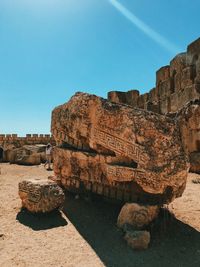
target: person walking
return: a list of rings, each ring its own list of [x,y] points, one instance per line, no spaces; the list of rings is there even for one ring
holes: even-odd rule
[[[51,166],[52,154],[52,146],[49,142],[46,147],[46,152],[45,150],[46,156],[46,161],[44,165],[45,169],[46,167],[47,164],[48,166],[47,170],[51,170]]]

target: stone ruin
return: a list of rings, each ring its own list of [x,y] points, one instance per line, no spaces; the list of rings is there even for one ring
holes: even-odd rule
[[[113,102],[122,103],[147,110],[162,114],[168,114],[172,112],[176,112],[182,108],[186,103],[192,100],[200,97],[200,38],[199,38],[187,47],[187,52],[179,54],[172,59],[169,65],[160,68],[156,73],[156,87],[149,91],[151,92],[140,95],[138,90],[133,90],[125,92],[112,91],[108,93],[108,99]]]
[[[161,68],[156,72],[156,86],[147,93],[140,95],[138,90],[133,90],[125,92],[112,91],[108,93],[108,98],[111,102],[127,104],[131,106],[151,111],[168,116],[178,116],[178,120],[184,123],[184,127],[181,127],[182,138],[185,150],[190,159],[191,167],[190,171],[200,172],[200,160],[198,160],[200,149],[200,123],[198,110],[200,105],[198,101],[196,103],[194,99],[200,99],[200,38],[188,45],[187,52],[179,54],[172,59],[169,65]],[[188,117],[187,111],[190,117],[188,121],[183,117]]]
[[[54,150],[54,171],[60,184],[66,189],[73,192],[82,193],[90,192],[127,203],[122,209],[118,218],[118,225],[126,232],[125,239],[131,247],[138,249],[147,248],[150,241],[150,234],[146,231],[140,231],[158,215],[159,209],[163,204],[168,204],[176,198],[181,196],[185,188],[189,169],[188,156],[191,163],[191,170],[200,172],[200,165],[197,155],[200,151],[199,131],[200,127],[199,119],[200,109],[200,38],[188,46],[187,52],[178,55],[171,61],[169,66],[162,67],[156,74],[156,86],[148,93],[142,95],[136,90],[125,92],[108,92],[108,100],[96,96],[83,93],[76,93],[69,102],[55,108],[52,113],[51,130],[57,146]],[[134,231],[126,230],[130,225]]]
[[[66,103],[54,109],[52,113],[52,122],[51,129],[57,145],[54,151],[54,172],[62,186],[67,190],[80,193],[92,192],[109,198],[126,202],[119,215],[117,224],[126,232],[125,239],[129,245],[136,249],[147,248],[150,241],[149,232],[143,231],[145,226],[155,219],[161,206],[168,203],[181,196],[185,188],[188,171],[200,172],[200,123],[199,119],[200,111],[200,38],[189,45],[186,52],[178,55],[166,66],[159,69],[156,74],[156,87],[141,96],[137,90],[125,92],[119,92],[113,91],[108,93],[108,101],[96,96],[83,93],[77,93]],[[131,226],[133,231],[126,230]]]
[[[8,162],[17,164],[28,165],[38,165],[46,161],[45,150],[47,144],[50,143],[55,146],[55,141],[51,135],[47,134],[27,134],[26,137],[20,137],[16,134],[0,134],[0,162]]]
[[[189,169],[188,158],[183,148],[179,125],[177,121],[172,118],[141,109],[129,107],[131,106],[111,102],[102,98],[96,96],[83,93],[76,93],[69,102],[54,109],[52,113],[52,120],[51,129],[57,145],[54,149],[54,172],[61,185],[69,191],[85,194],[92,193],[98,194],[107,198],[127,202],[123,207],[119,215],[117,224],[125,233],[124,238],[129,246],[138,250],[147,248],[150,241],[150,233],[143,229],[156,218],[159,212],[159,208],[164,204],[168,204],[176,198],[181,196],[185,188],[186,184],[187,174]]]
[[[90,191],[110,198],[128,201],[160,205],[171,202],[175,198],[181,196],[185,187],[188,169],[187,157],[185,155],[182,145],[178,126],[173,119],[154,113],[120,104],[112,103],[96,96],[82,93],[77,93],[69,102],[54,109],[52,113],[52,132],[58,146],[54,150],[54,171],[57,177],[59,177],[63,186],[67,189],[79,192],[84,191]]]
[[[181,133],[182,140],[184,149],[186,154],[189,155],[190,165],[190,170],[191,172],[200,173],[200,99],[197,99],[190,102],[181,109],[177,114],[177,122],[178,122]]]

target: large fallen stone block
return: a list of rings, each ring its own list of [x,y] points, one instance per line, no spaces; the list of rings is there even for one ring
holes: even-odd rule
[[[45,160],[45,151],[46,145],[24,145],[24,146],[17,148],[11,149],[6,151],[7,160],[11,163],[13,164],[26,165],[38,165],[44,162]]]
[[[27,209],[31,212],[37,213],[38,212],[49,212],[55,209],[57,209],[63,205],[65,198],[64,192],[63,192],[62,188],[58,186],[55,182],[47,180],[36,179],[32,179],[30,180],[25,180],[19,183],[19,195],[22,201],[22,207],[28,208]]]
[[[54,151],[54,172],[60,179],[64,187],[70,190],[82,191],[86,190],[112,198],[127,201],[146,203],[159,205],[170,202],[175,198],[181,196],[185,188],[188,169],[188,162],[182,147],[179,129],[176,124],[171,118],[143,110],[120,104],[110,102],[97,96],[82,93],[78,93],[69,100],[69,102],[54,109],[52,113],[52,132],[58,146]]]

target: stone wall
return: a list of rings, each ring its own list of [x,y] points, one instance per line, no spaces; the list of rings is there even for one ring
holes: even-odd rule
[[[26,136],[24,137],[20,137],[16,134],[0,134],[0,146],[3,148],[5,148],[10,145],[15,145],[13,146],[19,147],[25,145],[43,144],[47,144],[50,143],[55,146],[55,142],[53,136],[49,134],[26,134]]]
[[[182,137],[183,146],[190,159],[191,167],[191,171],[200,172],[200,121],[199,117],[200,113],[200,56],[200,38],[192,42],[187,48],[187,52],[179,54],[172,59],[169,65],[160,68],[156,73],[156,81],[155,88],[152,89],[147,93],[140,95],[138,90],[133,90],[126,92],[113,91],[108,93],[108,98],[111,102],[127,104],[131,106],[155,112],[161,114],[171,116],[176,116],[178,122],[180,126]]]
[[[10,162],[16,162],[13,158],[17,155],[18,151],[18,150],[23,152],[22,154],[24,155],[28,153],[28,154],[37,153],[41,152],[42,147],[38,147],[37,145],[46,145],[50,143],[55,146],[55,141],[52,135],[46,134],[28,134],[24,137],[20,137],[16,134],[0,134],[0,163],[1,161]],[[39,154],[37,155],[38,159],[37,162],[41,162],[40,161],[41,158]],[[23,146],[27,146],[26,148]],[[45,156],[44,154],[43,159]],[[41,160],[44,161],[44,159]]]
[[[112,91],[108,93],[108,99],[113,102],[126,104],[155,112],[162,114],[167,114],[172,112],[176,112],[182,108],[186,103],[192,100],[200,98],[200,38],[199,38],[187,47],[187,52],[179,54],[172,59],[169,65],[160,68],[156,73],[156,81],[155,88],[152,89],[147,93],[140,95],[138,90],[132,90],[125,92]]]

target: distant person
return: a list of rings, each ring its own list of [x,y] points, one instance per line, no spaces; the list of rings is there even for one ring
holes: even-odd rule
[[[45,150],[46,156],[46,161],[44,165],[45,169],[46,167],[47,164],[48,166],[47,170],[51,170],[51,166],[52,156],[52,146],[49,142],[46,147],[46,152]]]

